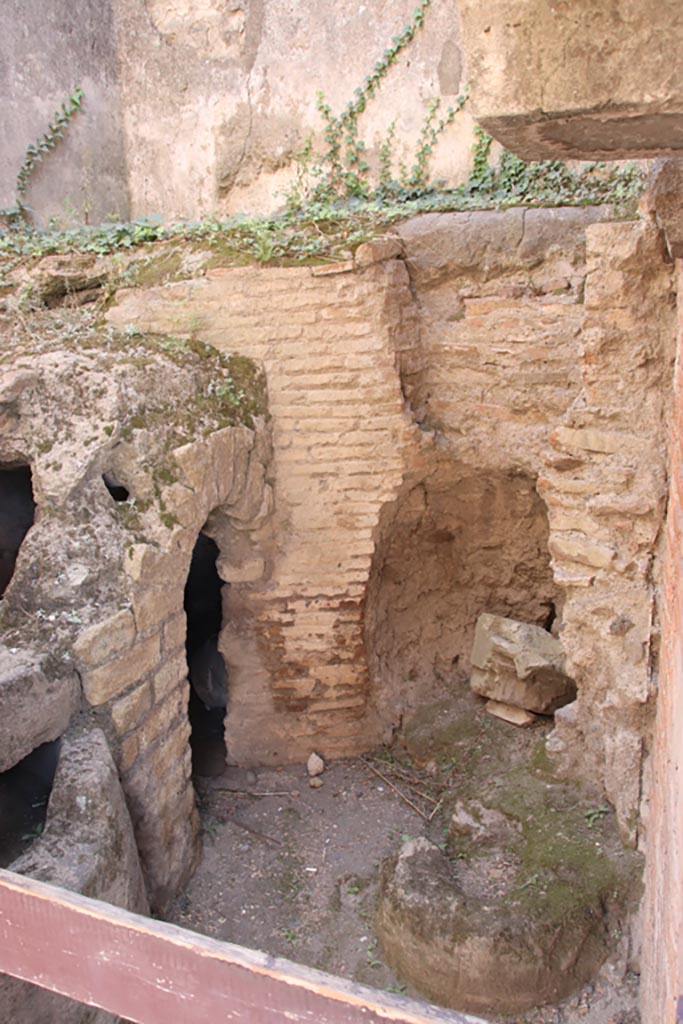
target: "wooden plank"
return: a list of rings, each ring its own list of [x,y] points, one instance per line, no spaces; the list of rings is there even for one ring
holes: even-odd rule
[[[0,869],[0,971],[141,1024],[284,1024],[485,1024],[477,1019],[384,993],[274,957],[216,940]]]

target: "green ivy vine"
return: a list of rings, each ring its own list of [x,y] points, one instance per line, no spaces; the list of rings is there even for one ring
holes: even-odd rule
[[[14,209],[3,211],[9,220],[20,218],[27,219],[28,209],[24,202],[29,186],[31,177],[39,163],[58,146],[75,115],[81,109],[84,96],[81,86],[76,86],[54,115],[41,136],[27,147],[24,158],[16,178],[16,205]]]
[[[339,199],[365,199],[386,197],[390,195],[416,196],[429,186],[429,161],[439,137],[466,103],[467,93],[457,97],[455,107],[448,107],[442,116],[438,116],[441,103],[439,97],[429,101],[416,147],[413,165],[410,169],[400,163],[398,179],[393,174],[395,136],[395,122],[391,123],[384,139],[379,145],[379,184],[373,188],[366,146],[359,133],[359,119],[403,49],[408,46],[423,25],[431,0],[420,0],[409,22],[392,40],[341,112],[335,116],[322,91],[317,94],[316,107],[323,121],[325,150],[316,159],[310,135],[298,156],[296,181],[285,196],[289,210],[300,210],[309,203]]]

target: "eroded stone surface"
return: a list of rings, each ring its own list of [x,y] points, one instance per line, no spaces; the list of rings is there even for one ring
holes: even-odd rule
[[[190,776],[188,697],[183,591],[196,536],[216,507],[224,507],[224,530],[230,527],[233,508],[247,554],[252,544],[250,528],[270,514],[265,496],[268,443],[255,442],[265,407],[252,363],[244,359],[229,376],[216,351],[162,337],[154,340],[97,334],[86,315],[69,322],[78,346],[47,329],[39,341],[9,333],[7,358],[0,372],[0,395],[5,413],[0,461],[31,464],[38,519],[20,548],[15,571],[2,602],[7,678],[0,689],[5,722],[16,732],[2,748],[8,767],[42,741],[62,734],[77,708],[95,709],[122,778],[152,903],[160,907],[189,875],[198,855],[198,825]],[[231,388],[242,393],[250,426],[238,425],[235,406],[224,397]],[[105,474],[121,483],[129,496],[117,502],[105,485]]]
[[[611,4],[596,4],[589,0],[576,0],[571,5],[546,3],[541,0],[500,0],[484,6],[476,0],[461,0],[459,10],[474,111],[481,125],[509,148],[528,159],[578,158],[595,160],[672,154],[683,148],[683,62],[678,44],[683,28],[683,16],[676,0],[618,0]]]
[[[457,788],[450,794],[451,820],[444,851],[424,836],[406,841],[396,855],[382,863],[376,925],[384,954],[391,966],[428,998],[455,1009],[494,1014],[522,1012],[541,1003],[561,999],[594,975],[607,953],[610,927],[615,941],[621,916],[638,891],[639,857],[622,850],[614,819],[603,820],[607,810],[596,812],[590,798],[523,763],[510,758],[501,776],[496,771],[507,758],[499,755],[469,767],[470,783],[476,780],[477,796]],[[492,750],[490,737],[485,749]]]
[[[566,675],[564,651],[560,642],[548,632],[536,626],[485,613],[478,618],[473,642],[470,684],[473,691],[482,696],[540,714],[551,714],[559,707],[573,700],[576,693],[575,683]]]
[[[80,688],[74,669],[64,669],[55,675],[45,666],[46,656],[30,650],[12,649],[0,645],[0,772],[9,769],[42,743],[57,739],[66,729],[80,702]]]
[[[11,870],[141,914],[149,912],[132,825],[118,777],[104,734],[98,728],[64,738],[48,808],[46,827],[39,839],[11,865]],[[3,1020],[50,1024],[57,1020],[66,1024],[104,1024],[115,1020],[110,1015],[94,1010],[3,975],[0,981],[0,1014]]]

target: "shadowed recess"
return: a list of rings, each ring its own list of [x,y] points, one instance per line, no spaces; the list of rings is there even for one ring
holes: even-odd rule
[[[189,713],[192,730],[191,741],[194,774],[205,776],[221,774],[225,766],[226,752],[224,736],[224,723],[227,700],[227,674],[225,664],[217,646],[222,625],[222,584],[215,565],[219,553],[216,543],[201,531],[194,548],[184,595],[184,605],[187,618],[186,650],[191,688],[189,707]]]
[[[19,549],[27,532],[34,522],[35,504],[33,496],[31,470],[27,465],[11,467],[0,467],[0,597],[3,595],[13,575]]]

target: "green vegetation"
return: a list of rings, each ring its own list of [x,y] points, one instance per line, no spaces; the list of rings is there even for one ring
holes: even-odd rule
[[[314,156],[311,136],[298,156],[297,178],[286,196],[288,210],[303,211],[312,203],[326,203],[334,200],[406,198],[410,195],[418,195],[429,185],[429,159],[440,136],[466,102],[467,92],[458,97],[455,108],[449,107],[443,116],[439,117],[440,100],[436,97],[429,101],[411,168],[399,163],[397,180],[393,174],[393,150],[395,142],[395,122],[390,123],[386,136],[379,148],[379,184],[373,187],[372,168],[367,159],[366,145],[359,134],[359,118],[378,91],[389,70],[423,25],[430,0],[420,0],[410,21],[391,41],[339,115],[334,115],[322,92],[317,94],[317,108],[324,122],[324,138],[326,147],[320,155]]]
[[[12,227],[0,232],[0,288],[4,287],[3,278],[17,263],[51,254],[78,252],[102,256],[140,248],[149,258],[124,271],[122,283],[147,286],[182,275],[182,259],[176,250],[154,258],[148,244],[163,241],[208,247],[212,255],[204,268],[253,262],[285,265],[349,259],[358,245],[378,234],[395,222],[421,213],[503,208],[514,205],[541,206],[611,204],[618,216],[632,215],[644,185],[644,171],[633,165],[588,164],[572,168],[560,161],[526,162],[504,150],[496,166],[490,163],[492,139],[476,128],[472,170],[466,182],[454,189],[430,178],[429,161],[442,135],[467,103],[467,89],[443,112],[438,97],[429,100],[410,166],[395,159],[396,125],[392,123],[378,149],[374,168],[360,133],[359,119],[378,92],[391,67],[423,26],[431,0],[420,0],[408,24],[393,38],[340,113],[335,115],[321,92],[316,103],[324,124],[322,152],[316,153],[310,137],[298,155],[296,177],[285,197],[284,208],[271,216],[216,218],[169,225],[147,218],[65,230],[36,231],[26,221],[22,199],[35,166],[55,146],[80,106],[84,93],[77,87],[40,140],[29,148],[17,181],[18,204],[15,211],[4,211]]]
[[[594,908],[633,899],[638,895],[642,859],[637,853],[617,846],[614,839],[615,828],[614,815],[607,806],[596,809],[587,806],[586,796],[576,787],[557,782],[550,784],[526,766],[520,766],[506,777],[497,799],[486,801],[518,824],[521,831],[518,843],[513,844],[521,866],[510,901],[524,912],[554,926],[594,912]]]
[[[506,208],[512,206],[569,206],[611,204],[618,216],[634,215],[636,202],[644,190],[645,176],[641,167],[593,164],[574,170],[559,162],[527,163],[505,152],[496,168],[476,166],[466,183],[454,189],[441,189],[432,184],[415,194],[393,192],[364,199],[311,200],[304,206],[267,217],[187,222],[168,226],[147,219],[60,231],[17,230],[0,232],[0,275],[24,258],[71,252],[93,253],[101,256],[163,240],[207,244],[216,255],[216,266],[257,262],[283,266],[351,258],[356,247],[399,221],[423,213]],[[490,146],[489,138],[480,134],[476,147],[478,153]],[[143,272],[138,283],[148,285],[157,281]],[[176,259],[168,267],[178,268]]]
[[[14,208],[0,211],[10,224],[28,220],[29,208],[23,203],[29,187],[31,177],[38,164],[57,147],[74,116],[81,109],[84,96],[81,86],[76,86],[55,114],[42,135],[28,146],[16,180],[16,204]]]

